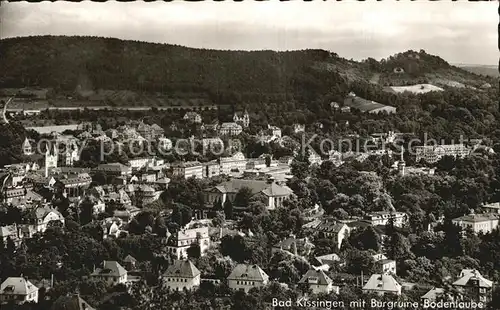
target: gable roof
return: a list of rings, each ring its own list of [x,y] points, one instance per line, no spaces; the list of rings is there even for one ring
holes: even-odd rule
[[[301,279],[298,283],[304,283],[318,285],[328,285],[332,283],[332,279],[327,276],[324,272],[323,270],[319,270],[311,269],[306,272],[306,273]]]
[[[249,188],[254,195],[261,192],[268,196],[285,196],[290,194],[293,192],[287,187],[281,186],[275,183],[270,183],[266,181],[258,180],[234,179],[223,183],[214,187],[210,190],[217,190],[223,193],[236,193],[240,190],[245,187]]]
[[[337,254],[333,253],[332,254],[328,254],[316,257],[315,258],[319,263],[324,264],[330,264],[341,260],[339,256]]]
[[[39,290],[38,288],[32,283],[28,280],[22,277],[8,277],[0,286],[0,294],[7,295],[27,295]]]
[[[246,280],[257,281],[261,282],[268,281],[269,277],[258,265],[238,264],[233,270],[227,279],[230,280],[239,280],[241,279]]]
[[[172,277],[176,277],[193,278],[201,274],[201,273],[191,261],[187,260],[175,260],[167,269],[163,275],[165,276]]]
[[[377,274],[373,274],[365,285],[364,284],[363,290],[371,290],[389,292],[399,292],[401,288],[401,286],[391,275]]]
[[[473,281],[478,281],[478,283],[479,287],[490,288],[492,287],[493,283],[493,282],[483,277],[478,270],[472,269],[464,269],[461,273],[461,278],[454,282],[453,285],[460,286],[467,286],[472,284],[468,283],[472,280]]]
[[[121,266],[118,262],[114,261],[104,261],[104,267],[102,268],[98,268],[90,275],[95,276],[100,276],[119,277],[126,274],[127,274],[127,270]]]
[[[432,288],[432,289],[427,292],[427,293],[420,297],[423,299],[427,299],[434,300],[441,295],[444,294],[444,289],[442,288]]]
[[[95,310],[95,308],[91,307],[86,301],[82,299],[79,295],[75,294],[76,295],[68,296],[62,296],[57,299],[54,303],[51,308],[51,310]]]
[[[128,255],[124,258],[123,262],[130,263],[134,263],[138,261],[133,257],[134,256],[129,255]]]

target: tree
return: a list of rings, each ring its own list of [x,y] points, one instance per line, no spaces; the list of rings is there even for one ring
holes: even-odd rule
[[[225,218],[228,219],[232,219],[233,217],[233,206],[229,198],[226,198],[225,202],[224,203],[224,210]]]
[[[201,250],[199,244],[195,243],[192,243],[188,249],[187,248],[187,253],[188,257],[192,259],[196,259],[200,257],[201,255]]]
[[[377,253],[380,249],[380,245],[381,241],[379,236],[372,226],[368,226],[360,232],[353,234],[349,236],[349,243],[360,250],[373,250]]]
[[[88,199],[84,199],[80,205],[79,216],[79,221],[81,225],[85,225],[89,223],[93,220],[93,211],[94,203]]]
[[[235,206],[243,209],[247,209],[249,205],[250,199],[252,198],[253,194],[252,190],[248,187],[242,187],[236,194],[233,203]]]

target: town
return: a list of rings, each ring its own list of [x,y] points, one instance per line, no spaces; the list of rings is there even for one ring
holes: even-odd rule
[[[497,44],[498,2],[315,1],[305,4],[298,1],[273,1],[57,2],[34,3],[6,2],[1,4],[0,61],[0,310],[283,310],[500,309],[500,91]]]

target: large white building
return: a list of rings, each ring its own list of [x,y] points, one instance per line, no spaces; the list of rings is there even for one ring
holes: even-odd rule
[[[188,258],[188,250],[193,244],[197,244],[200,249],[200,255],[203,256],[207,251],[210,246],[210,239],[208,227],[200,227],[202,228],[186,229],[180,231],[175,235],[170,236],[167,241],[166,250],[174,255],[178,260]]]
[[[178,176],[183,177],[187,179],[192,177],[202,179],[204,174],[203,169],[204,165],[197,161],[192,161],[190,162],[184,162],[176,163],[171,165],[172,173],[173,176]]]
[[[185,290],[183,289],[191,290],[198,287],[200,284],[200,277],[201,273],[194,265],[191,261],[187,260],[175,260],[167,269],[163,275],[164,285],[168,288],[172,290]]]
[[[368,222],[369,223],[373,226],[382,225],[386,225],[391,217],[391,215],[394,221],[394,226],[399,227],[401,227],[406,223],[407,219],[407,214],[403,212],[377,211],[379,212],[373,212],[365,216],[364,221]]]
[[[267,285],[269,281],[269,276],[257,265],[238,264],[232,271],[227,279],[229,288],[242,291],[247,292],[251,289],[257,287],[262,287]]]
[[[236,170],[240,172],[244,171],[246,169],[247,161],[244,154],[242,152],[238,152],[228,157],[221,157],[219,160],[221,172],[219,173],[229,175],[231,172]]]
[[[249,188],[254,195],[261,193],[267,198],[267,207],[271,210],[282,206],[285,199],[289,198],[294,192],[286,186],[279,185],[272,181],[253,180],[233,179],[211,188],[205,191],[205,203],[208,205],[213,205],[215,201],[220,201],[223,205],[228,198],[232,202],[234,202],[237,193],[243,188]],[[238,206],[234,206],[235,209],[238,209]]]
[[[222,123],[219,131],[220,135],[225,136],[235,136],[240,134],[243,130],[242,126],[236,123],[232,122],[225,122],[227,123]]]
[[[452,220],[452,223],[460,226],[463,230],[470,229],[475,233],[481,232],[486,234],[491,232],[498,227],[499,220],[500,218],[500,214],[496,213],[485,213],[483,214],[471,214],[456,218]]]
[[[0,286],[0,303],[11,303],[22,304],[26,302],[31,302],[38,303],[38,294],[39,288],[37,287],[28,280],[22,277],[10,277],[5,279]]]
[[[462,144],[453,144],[449,145],[434,145],[418,146],[415,148],[416,156],[416,162],[423,160],[427,162],[432,163],[439,161],[443,156],[452,156],[461,158],[470,155],[470,149]]]

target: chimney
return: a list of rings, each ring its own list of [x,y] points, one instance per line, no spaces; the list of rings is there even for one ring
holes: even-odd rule
[[[53,288],[54,286],[54,276],[52,273],[51,276],[50,288]]]

